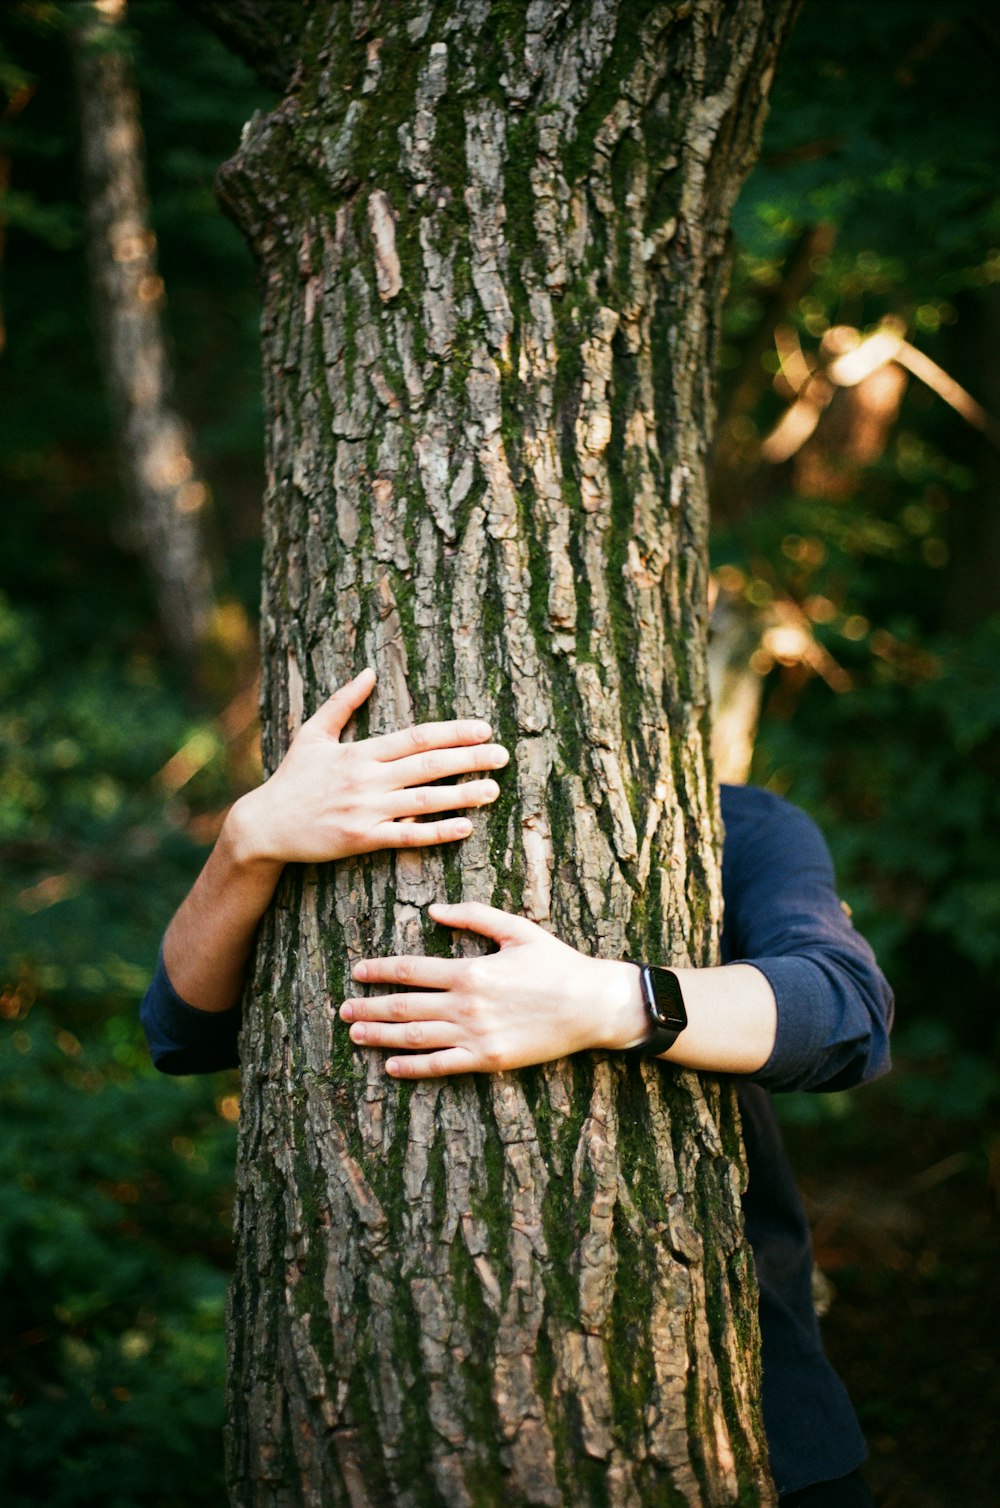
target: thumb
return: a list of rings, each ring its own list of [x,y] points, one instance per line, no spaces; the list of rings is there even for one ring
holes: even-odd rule
[[[492,940],[502,947],[514,944],[526,944],[536,940],[540,934],[547,936],[537,925],[527,919],[481,903],[467,902],[456,904],[433,903],[429,909],[432,919],[442,925],[458,929],[469,930]]]
[[[367,699],[376,684],[375,672],[369,667],[336,691],[321,705],[310,720],[325,733],[338,739],[350,718]]]

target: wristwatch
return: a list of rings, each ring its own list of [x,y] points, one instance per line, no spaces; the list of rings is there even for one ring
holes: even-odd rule
[[[624,1050],[628,1056],[658,1056],[670,1048],[688,1023],[680,982],[672,970],[644,963],[639,965],[641,993],[649,1027],[647,1037],[639,1043]]]

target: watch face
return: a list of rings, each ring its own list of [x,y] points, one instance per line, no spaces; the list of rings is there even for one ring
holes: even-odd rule
[[[679,1030],[687,1025],[687,1017],[679,982],[670,970],[648,965],[643,971],[644,991],[650,1014],[659,1025]]]

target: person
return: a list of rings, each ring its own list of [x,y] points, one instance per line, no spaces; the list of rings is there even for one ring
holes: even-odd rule
[[[680,996],[663,1061],[736,1076],[749,1175],[743,1210],[758,1277],[762,1347],[762,1402],[771,1466],[783,1508],[863,1508],[873,1501],[859,1473],[867,1448],[845,1388],[824,1354],[812,1298],[812,1253],[807,1223],[778,1130],[770,1094],[790,1089],[839,1090],[886,1072],[893,997],[873,955],[838,899],[829,852],[814,822],[793,805],[762,789],[722,786],[724,923],[720,966],[670,970],[669,996]],[[427,782],[502,768],[509,757],[485,722],[473,719],[424,725],[349,744],[339,737],[376,682],[366,670],[304,723],[274,776],[234,804],[204,869],[166,931],[159,963],[140,1010],[154,1062],[168,1074],[207,1072],[236,1064],[242,987],[254,935],[286,862],[323,862],[383,848],[459,841],[473,830],[469,818],[439,815],[492,803],[500,789],[491,777],[441,787]],[[392,993],[346,1000],[339,1008],[354,1044],[387,1050],[386,1073],[400,1079],[512,1069],[591,1049],[642,1052],[651,1033],[648,987],[635,963],[586,957],[529,920],[478,903],[432,904],[430,914],[440,925],[476,933],[498,949],[479,958],[402,957],[361,960],[352,972],[359,985],[397,986]]]

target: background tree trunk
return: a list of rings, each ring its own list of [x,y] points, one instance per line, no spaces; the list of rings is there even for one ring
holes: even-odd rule
[[[164,635],[173,652],[183,661],[192,664],[211,629],[214,603],[212,577],[199,516],[209,494],[196,472],[187,428],[169,400],[172,383],[162,320],[164,293],[156,257],[156,238],[149,220],[139,100],[125,37],[126,0],[88,0],[76,7],[76,24],[70,33],[79,97],[81,146],[89,254],[101,357],[117,429],[123,479],[133,506],[131,534],[152,581]]]
[[[672,4],[565,3],[288,6],[267,2],[266,22],[296,66],[283,103],[250,123],[222,186],[261,263],[268,446],[263,631],[266,764],[273,768],[303,715],[366,662],[380,672],[367,726],[377,732],[428,716],[487,715],[514,753],[497,806],[462,848],[289,873],[263,929],[244,1033],[237,1270],[231,1305],[230,1487],[237,1505],[750,1504],[772,1500],[757,1406],[755,1294],[738,1201],[744,1175],[734,1095],[712,1079],[590,1054],[532,1071],[403,1087],[385,1079],[382,1053],[355,1051],[329,1008],[344,997],[350,963],[365,954],[448,947],[422,909],[434,897],[480,899],[523,912],[589,952],[707,964],[716,959],[719,912],[715,792],[707,757],[705,458],[728,214],[757,146],[770,79],[791,6],[769,0]],[[225,31],[226,5],[211,0],[211,21]],[[230,36],[248,23],[242,0]]]

